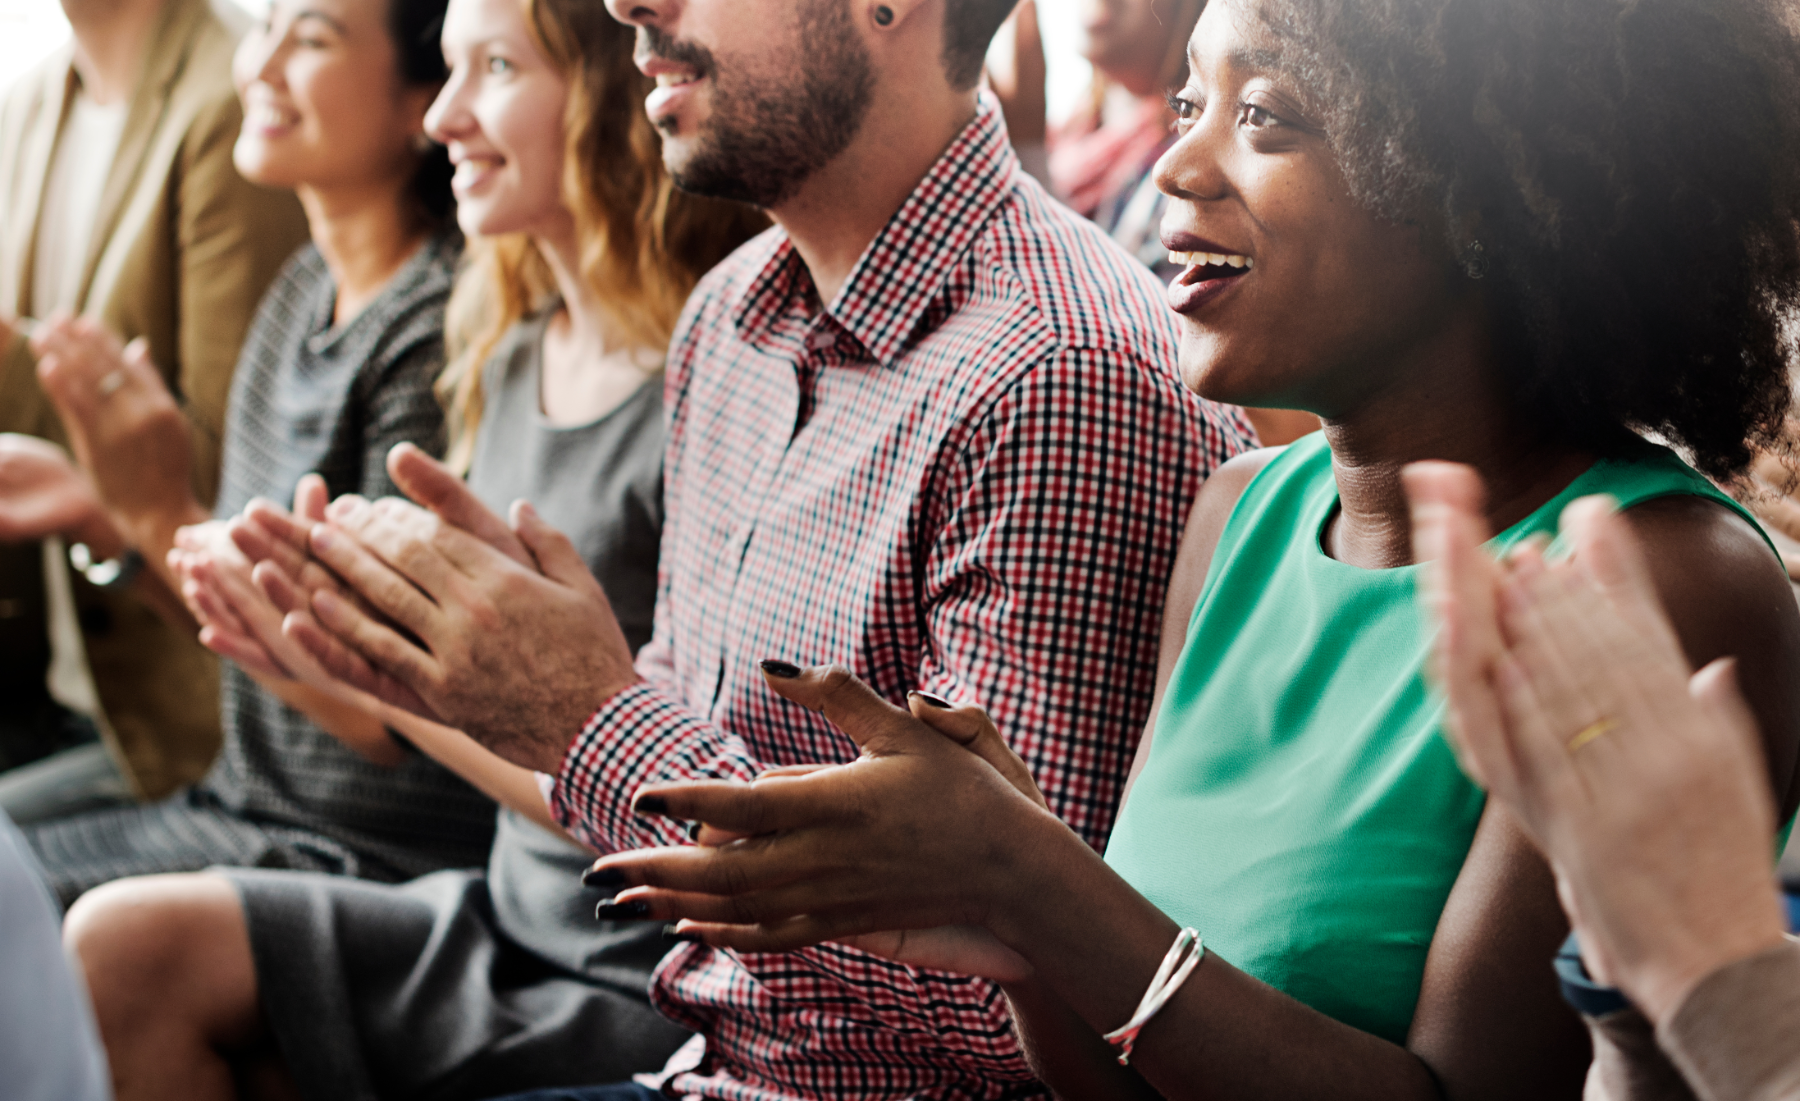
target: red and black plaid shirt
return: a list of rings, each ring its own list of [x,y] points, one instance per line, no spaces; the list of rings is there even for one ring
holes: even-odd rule
[[[637,661],[643,680],[596,713],[568,753],[551,795],[556,818],[602,851],[684,843],[671,823],[634,817],[629,799],[647,781],[751,777],[768,766],[853,760],[857,747],[821,717],[769,692],[758,659],[843,663],[898,705],[914,687],[981,704],[1031,769],[1055,811],[1095,847],[1104,844],[1151,701],[1164,590],[1191,503],[1204,477],[1254,439],[1239,411],[1198,401],[1176,378],[1177,328],[1152,277],[1094,228],[1057,204],[1019,170],[994,101],[984,96],[976,116],[871,245],[835,302],[823,310],[803,262],[779,229],[745,246],[705,280],[690,303],[670,356],[665,528],[655,635]],[[671,1062],[668,1093],[721,1098],[993,1098],[1043,1095],[1025,1063],[998,986],[981,979],[910,969],[835,945],[782,955],[734,953],[685,944],[665,959],[652,984],[657,1007],[705,1037]]]

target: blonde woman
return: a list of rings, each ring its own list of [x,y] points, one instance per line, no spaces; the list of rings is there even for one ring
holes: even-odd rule
[[[121,882],[88,896],[70,913],[68,938],[83,960],[122,1097],[231,1097],[233,1064],[245,1062],[314,1098],[478,1098],[521,1088],[608,1080],[658,1066],[686,1037],[647,1004],[648,975],[667,947],[656,926],[597,923],[579,877],[593,856],[553,830],[534,779],[452,731],[387,712],[382,716],[417,746],[504,803],[487,871],[442,872],[396,887],[303,873],[235,869]],[[459,221],[472,244],[449,313],[455,356],[440,385],[451,409],[451,452],[479,496],[497,509],[524,496],[575,542],[613,600],[632,644],[648,639],[661,524],[662,356],[686,294],[700,275],[762,225],[760,214],[674,192],[662,167],[658,138],[639,107],[648,84],[631,65],[631,33],[586,0],[452,0],[442,38],[452,75],[426,121],[454,161]],[[209,642],[226,655],[333,688],[279,633],[280,613],[262,592],[245,592],[201,552],[181,564],[215,615]],[[264,529],[240,520],[237,538],[255,541]]]

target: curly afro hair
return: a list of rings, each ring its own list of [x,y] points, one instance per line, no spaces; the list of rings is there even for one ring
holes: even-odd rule
[[[1800,266],[1800,16],[1785,10],[1789,0],[1229,0],[1273,31],[1279,62],[1311,99],[1355,197],[1382,217],[1443,225],[1449,247],[1486,286],[1517,378],[1516,399],[1558,439],[1604,454],[1616,450],[1629,429],[1658,436],[1684,450],[1702,471],[1726,481],[1741,473],[1757,450],[1775,447],[1788,406]]]

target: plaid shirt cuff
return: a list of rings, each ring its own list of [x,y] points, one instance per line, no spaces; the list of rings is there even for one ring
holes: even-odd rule
[[[638,789],[648,782],[753,778],[758,768],[742,756],[729,753],[718,730],[694,715],[676,697],[644,680],[616,694],[590,718],[565,754],[548,803],[553,818],[579,840],[602,853],[686,843],[683,824],[669,819],[635,816],[630,807]]]

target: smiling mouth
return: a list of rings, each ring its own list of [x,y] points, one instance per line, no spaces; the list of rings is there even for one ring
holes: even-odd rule
[[[1169,261],[1186,269],[1178,281],[1183,284],[1191,285],[1216,279],[1232,278],[1244,275],[1254,268],[1254,259],[1243,255],[1203,252],[1169,252]]]
[[[1253,270],[1256,262],[1250,257],[1240,254],[1171,251],[1168,256],[1171,262],[1182,266],[1183,270],[1168,287],[1168,303],[1176,313],[1193,317],[1208,304],[1235,289],[1236,283]]]
[[[663,72],[654,77],[657,88],[676,88],[700,82],[701,76],[698,72]]]
[[[296,115],[266,104],[258,104],[245,111],[245,121],[255,127],[263,129],[280,129],[294,124],[298,120]]]

